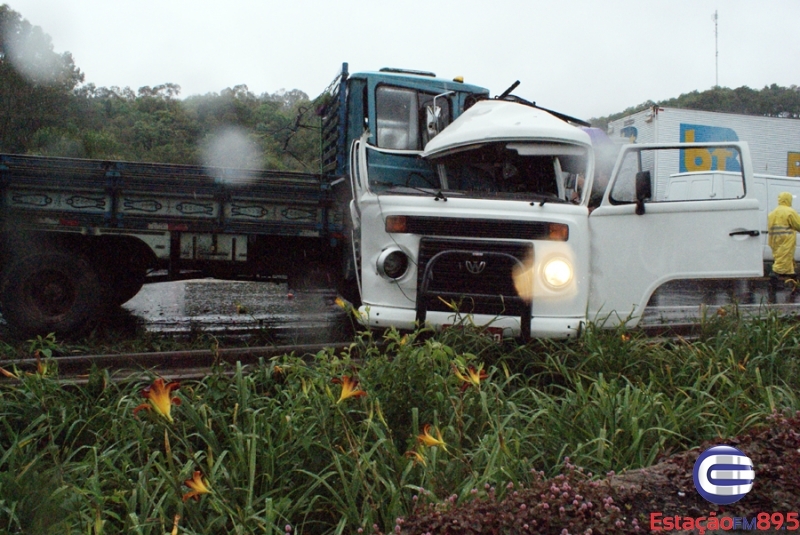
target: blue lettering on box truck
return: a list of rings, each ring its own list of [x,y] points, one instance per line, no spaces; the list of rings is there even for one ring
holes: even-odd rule
[[[680,167],[680,172],[707,171],[713,170],[726,171],[742,171],[737,151],[721,147],[708,149],[704,148],[681,150]],[[730,128],[688,124],[681,123],[680,128],[680,142],[712,142],[735,141],[739,140],[735,131]]]

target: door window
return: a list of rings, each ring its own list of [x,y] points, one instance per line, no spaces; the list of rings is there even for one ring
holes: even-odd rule
[[[449,124],[451,115],[449,99],[445,96],[438,96],[431,94],[418,92],[416,90],[383,85],[376,89],[377,135],[377,147],[395,150],[411,150],[418,151],[422,149],[429,136],[426,123],[427,119],[426,108],[433,107],[436,96],[435,106],[439,108],[439,123],[442,127]]]
[[[689,148],[663,148],[626,151],[620,166],[616,179],[608,198],[612,204],[625,204],[639,202],[656,202],[739,199],[745,196],[745,188],[740,153],[736,147],[723,145],[718,147],[709,146]],[[703,163],[700,168],[691,172],[680,172],[685,168],[680,164],[687,161]],[[606,188],[609,176],[596,176],[597,186]]]

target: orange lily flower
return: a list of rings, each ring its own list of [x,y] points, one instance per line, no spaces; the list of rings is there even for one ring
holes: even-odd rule
[[[432,436],[430,432],[432,425],[430,424],[426,424],[423,428],[423,434],[417,436],[418,441],[426,446],[431,447],[437,446],[442,448],[445,451],[447,451],[446,447],[446,443],[443,441],[441,433],[438,429],[435,429],[436,437]]]
[[[163,416],[171,423],[174,421],[171,415],[171,405],[181,405],[181,400],[176,397],[171,397],[171,392],[179,387],[180,382],[174,381],[165,384],[164,379],[158,378],[149,386],[144,388],[141,393],[143,397],[147,398],[148,402],[141,404],[134,409],[134,416],[141,410],[154,410],[159,414]]]
[[[333,383],[342,385],[342,391],[340,397],[337,402],[337,404],[351,397],[362,397],[368,395],[365,391],[358,389],[358,379],[350,376],[343,376],[342,379],[338,378],[331,379]]]
[[[426,467],[426,460],[424,456],[418,452],[413,450],[408,450],[404,455],[412,460],[415,464],[419,463]]]
[[[462,374],[458,368],[459,367],[454,366],[454,373],[460,380],[464,382],[462,386],[462,391],[469,387],[471,385],[479,388],[482,380],[489,378],[487,373],[483,368],[482,363],[477,370],[473,366],[469,366],[466,374]]]
[[[187,480],[183,483],[190,488],[190,491],[183,495],[182,499],[184,502],[193,497],[197,501],[199,501],[201,495],[211,493],[211,490],[208,485],[206,480],[202,478],[202,473],[199,471],[194,471],[192,479]]]

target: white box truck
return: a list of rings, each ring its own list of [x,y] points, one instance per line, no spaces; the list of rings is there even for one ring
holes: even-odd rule
[[[766,117],[655,106],[609,123],[608,132],[610,139],[620,143],[665,143],[704,142],[711,143],[744,141],[749,145],[755,174],[779,176],[800,177],[800,119]],[[677,173],[704,171],[738,171],[737,164],[731,153],[717,153],[710,151],[697,150],[684,152],[678,160],[663,160],[655,162],[654,191],[655,198],[660,199],[664,197],[671,176]]]

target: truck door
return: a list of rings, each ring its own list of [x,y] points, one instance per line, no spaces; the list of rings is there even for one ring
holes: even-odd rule
[[[764,226],[759,219],[759,206],[752,189],[752,166],[746,143],[682,145],[631,145],[623,146],[600,205],[589,216],[590,244],[590,266],[589,320],[611,326],[628,320],[631,327],[638,322],[652,293],[665,282],[676,279],[735,278],[762,276],[763,268],[759,230]],[[742,189],[728,188],[729,194],[701,200],[654,201],[655,180],[667,180],[670,175],[684,171],[688,161],[693,169],[703,165],[709,170],[734,171],[741,177]]]

